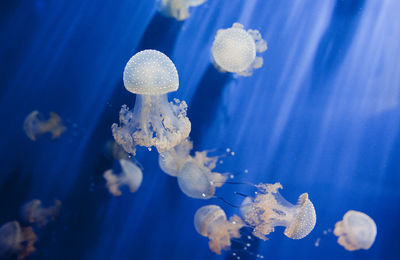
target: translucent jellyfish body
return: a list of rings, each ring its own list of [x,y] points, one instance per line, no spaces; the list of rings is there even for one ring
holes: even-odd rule
[[[67,129],[62,123],[60,116],[53,112],[50,112],[50,117],[46,120],[42,114],[38,110],[34,110],[25,118],[24,125],[24,129],[26,134],[30,139],[34,141],[38,139],[42,135],[46,133],[51,133],[53,139],[57,138]]]
[[[55,200],[54,205],[50,207],[46,208],[42,207],[42,204],[40,200],[36,199],[31,201],[30,201],[23,206],[22,211],[24,219],[28,222],[37,224],[38,227],[42,227],[46,225],[51,221],[52,221],[56,220],[60,213],[61,208],[62,204],[60,200]]]
[[[277,190],[283,188],[279,182],[274,184],[261,184],[257,185],[258,190],[258,194],[254,199],[250,197],[246,197],[241,206],[241,212],[245,221],[254,228],[253,235],[261,239],[266,240],[265,236],[274,231],[274,227],[278,226],[282,226],[286,227],[284,234],[288,237],[294,239],[301,239],[308,235],[314,228],[316,221],[316,215],[314,207],[312,203],[308,198],[308,194],[306,193],[301,194],[296,205],[291,204],[282,197]]]
[[[129,186],[130,192],[136,192],[139,188],[142,182],[143,177],[142,170],[136,165],[130,161],[124,159],[120,159],[119,162],[121,169],[121,173],[117,175],[112,169],[105,171],[103,176],[106,180],[106,185],[110,193],[114,196],[120,196],[122,193],[120,187],[125,185]]]
[[[181,21],[187,19],[189,16],[189,8],[191,7],[195,7],[200,5],[207,1],[208,0],[159,0],[159,6],[158,8],[160,12],[169,17],[173,17],[178,20]]]
[[[372,245],[374,243],[377,232],[377,228],[374,220],[364,213],[358,211],[350,210],[343,216],[343,220],[336,223],[334,231],[334,234],[339,237],[338,239],[338,243],[343,246],[346,250],[351,251],[362,249],[368,250]]]
[[[212,46],[212,54],[215,67],[221,71],[228,71],[243,76],[251,76],[253,69],[260,68],[263,64],[263,58],[257,56],[257,53],[261,53],[267,50],[267,45],[266,41],[262,39],[260,32],[257,30],[245,30],[243,25],[239,23],[234,23],[232,27],[227,29],[222,29],[218,31]]]
[[[196,211],[194,218],[194,223],[196,231],[203,236],[209,238],[209,249],[217,254],[221,254],[221,250],[229,250],[231,243],[231,238],[239,238],[240,234],[239,230],[245,225],[241,218],[235,215],[231,216],[228,221],[225,213],[219,206],[215,205],[208,205],[202,207]]]
[[[0,227],[0,258],[12,256],[17,254],[17,259],[24,259],[36,250],[33,244],[37,241],[37,237],[31,227],[21,228],[20,224],[17,221],[7,222],[7,223]]]
[[[227,174],[223,174],[211,171],[216,167],[216,163],[218,159],[218,156],[212,157],[207,157],[207,151],[200,152],[196,152],[194,157],[190,156],[190,151],[193,147],[191,141],[186,140],[169,151],[160,154],[159,159],[160,168],[168,174],[172,176],[176,176],[178,180],[178,184],[183,193],[191,198],[208,199],[214,196],[216,188],[222,186],[225,182],[227,178]]]
[[[135,154],[137,145],[148,147],[155,146],[159,152],[163,152],[172,148],[188,137],[192,125],[186,115],[187,110],[187,106],[185,102],[174,98],[174,102],[168,102],[167,93],[177,90],[179,85],[178,75],[175,67],[173,63],[167,56],[160,52],[155,50],[144,50],[134,55],[128,62],[125,68],[123,76],[125,88],[129,91],[137,95],[134,109],[131,112],[126,105],[122,106],[119,117],[120,125],[112,124],[112,130],[115,141],[123,147],[128,153]]]

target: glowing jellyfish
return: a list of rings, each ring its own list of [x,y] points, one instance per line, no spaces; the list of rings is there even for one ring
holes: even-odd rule
[[[377,232],[377,228],[374,220],[364,213],[358,211],[350,210],[343,216],[343,220],[336,223],[334,231],[334,234],[339,237],[338,239],[338,243],[343,246],[346,250],[351,251],[362,249],[368,250],[372,245],[374,243]]]
[[[241,206],[241,211],[245,221],[251,226],[254,227],[253,234],[260,239],[267,240],[265,236],[274,231],[274,226],[282,226],[286,227],[284,234],[288,237],[294,239],[301,239],[308,235],[314,228],[316,221],[316,215],[314,207],[312,203],[308,198],[308,194],[306,193],[301,194],[296,205],[291,204],[282,197],[278,191],[278,189],[282,189],[281,183],[276,183],[274,184],[260,184],[256,186],[258,189],[257,195],[254,199],[250,197],[246,197]]]
[[[234,23],[232,27],[227,29],[222,29],[218,31],[212,46],[212,55],[214,60],[214,64],[219,70],[231,72],[243,76],[251,76],[253,69],[260,68],[263,64],[263,58],[256,56],[258,52],[259,54],[267,50],[267,45],[266,41],[262,39],[260,32],[257,30],[245,30],[243,25],[239,23]]]
[[[6,223],[0,227],[0,257],[9,257],[13,255],[17,255],[17,259],[24,259],[36,250],[33,244],[38,240],[36,235],[31,227],[27,227],[21,228],[20,224],[16,221]]]
[[[167,56],[160,52],[155,50],[144,50],[134,55],[128,62],[125,68],[123,77],[125,88],[136,95],[136,100],[134,109],[131,112],[126,105],[122,106],[119,117],[120,125],[112,124],[112,130],[115,141],[123,147],[128,153],[135,154],[137,145],[148,147],[155,146],[159,152],[167,151],[180,143],[189,136],[191,128],[191,124],[186,115],[187,107],[186,102],[174,98],[174,102],[168,102],[167,93],[178,90],[179,82],[177,71],[173,63]]]
[[[122,172],[118,175],[114,174],[113,170],[108,170],[104,173],[104,177],[106,180],[106,185],[110,193],[114,196],[120,196],[122,193],[120,189],[121,186],[125,185],[129,186],[130,192],[136,192],[139,188],[142,182],[143,177],[142,170],[136,165],[130,161],[124,159],[120,159],[119,162]]]
[[[37,224],[38,227],[42,227],[46,225],[51,221],[52,221],[56,220],[60,213],[61,208],[62,204],[60,200],[55,200],[54,205],[50,207],[46,208],[42,207],[42,204],[40,200],[36,199],[30,201],[23,206],[22,211],[24,219],[29,223],[33,223]]]
[[[225,213],[219,206],[215,205],[208,205],[202,207],[196,211],[194,218],[194,223],[196,231],[203,236],[209,238],[209,249],[217,254],[221,254],[221,250],[229,250],[231,243],[231,238],[239,238],[240,234],[239,230],[245,225],[241,218],[235,215],[231,216],[228,221]]]
[[[180,144],[169,150],[159,154],[159,165],[162,170],[169,175],[176,177],[181,169],[185,162],[192,158],[189,154],[193,147],[193,143],[190,140],[186,139],[180,143]]]
[[[189,8],[191,7],[195,7],[200,5],[207,1],[208,0],[159,0],[159,6],[158,8],[160,12],[169,17],[173,17],[178,20],[181,21],[187,19],[189,16]]]
[[[209,157],[207,155],[207,151],[200,152],[196,152],[194,157],[189,154],[193,146],[192,142],[188,140],[184,140],[183,142],[172,149],[160,154],[159,159],[159,164],[161,169],[168,174],[172,176],[176,176],[178,180],[178,184],[183,193],[192,198],[204,199],[208,199],[214,196],[216,188],[222,186],[225,182],[227,178],[227,173],[223,174],[211,171],[216,167],[219,156]]]
[[[62,123],[60,116],[53,112],[50,112],[50,118],[46,120],[42,114],[38,110],[34,110],[25,118],[24,125],[24,129],[26,134],[30,139],[34,141],[38,139],[42,135],[46,133],[51,133],[53,139],[57,138],[67,129]]]

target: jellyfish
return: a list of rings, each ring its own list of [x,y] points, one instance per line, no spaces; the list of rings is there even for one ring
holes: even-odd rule
[[[159,5],[158,9],[161,13],[165,15],[165,16],[172,17],[180,21],[187,19],[189,16],[189,8],[191,7],[195,7],[200,5],[207,1],[208,0],[159,0]]]
[[[212,46],[212,55],[215,67],[219,70],[223,72],[227,71],[242,76],[251,76],[253,70],[262,67],[263,63],[263,58],[256,55],[267,50],[267,44],[258,30],[245,30],[243,25],[239,23],[234,23],[232,27],[227,29],[222,29],[218,31]]]
[[[208,199],[214,196],[216,187],[221,187],[225,182],[228,174],[224,173],[213,172],[219,157],[218,156],[210,157],[207,155],[208,151],[196,152],[194,157],[189,154],[193,146],[192,142],[187,139],[180,144],[168,151],[161,153],[159,157],[159,164],[161,169],[168,174],[172,176],[177,177],[179,186],[183,193],[191,198]]]
[[[250,226],[254,227],[253,231],[253,235],[261,239],[266,240],[266,235],[274,231],[275,226],[282,226],[286,227],[284,233],[288,237],[292,239],[301,239],[308,235],[314,228],[316,221],[316,215],[314,207],[312,203],[309,199],[307,193],[304,193],[299,196],[297,204],[294,205],[285,200],[278,191],[278,189],[282,189],[281,183],[269,184],[262,184],[262,183],[256,186],[258,189],[256,198],[248,197],[245,198],[241,206],[241,212],[244,219]]]
[[[145,50],[135,54],[128,62],[125,68],[123,77],[125,88],[136,95],[136,100],[134,109],[131,112],[126,105],[122,106],[119,116],[120,125],[113,124],[111,128],[115,141],[123,147],[126,152],[135,155],[137,145],[144,146],[150,148],[154,145],[159,152],[167,151],[180,143],[189,136],[191,128],[191,124],[186,115],[187,111],[187,105],[185,101],[180,101],[174,98],[174,102],[168,102],[167,93],[178,90],[179,82],[177,71],[173,63],[167,56],[160,52],[155,50]]]
[[[159,157],[159,165],[162,171],[166,173],[171,176],[176,177],[184,164],[187,160],[191,159],[190,152],[193,148],[193,143],[189,139],[185,139],[179,144],[173,148],[160,154]]]
[[[37,240],[37,236],[33,231],[32,227],[24,227],[23,229],[17,221],[11,221],[6,223],[0,227],[0,257],[8,257],[13,255],[17,255],[17,259],[24,259],[36,250],[34,245]]]
[[[60,213],[61,208],[62,204],[61,201],[57,200],[54,201],[54,205],[50,207],[46,208],[42,207],[42,203],[39,199],[35,199],[28,202],[23,206],[22,211],[24,219],[29,223],[33,223],[37,224],[38,227],[42,227],[47,225],[50,221],[53,221],[57,219]]]
[[[239,230],[245,225],[243,221],[239,216],[235,215],[231,216],[228,221],[225,213],[219,206],[215,205],[209,205],[199,208],[196,212],[194,218],[194,225],[197,232],[201,235],[209,238],[209,249],[217,254],[221,254],[221,250],[229,250],[231,243],[231,238],[239,238],[240,234]]]
[[[130,156],[123,148],[123,147],[114,141],[114,139],[106,142],[104,146],[104,154],[110,159],[116,159],[114,160],[124,159],[129,160]]]
[[[25,118],[24,125],[24,129],[27,136],[33,141],[37,140],[40,136],[46,133],[51,133],[53,139],[60,137],[63,132],[65,132],[66,128],[62,123],[62,121],[59,115],[53,112],[50,112],[50,117],[46,120],[42,114],[38,110],[34,110]]]
[[[139,188],[142,182],[143,177],[142,170],[135,164],[128,160],[122,159],[118,161],[121,167],[121,173],[117,176],[112,169],[110,169],[104,172],[104,177],[106,180],[106,185],[110,193],[114,196],[120,196],[122,193],[120,189],[121,186],[125,185],[129,186],[130,192],[136,192]]]
[[[362,249],[368,250],[372,245],[374,243],[377,232],[377,228],[374,220],[367,215],[365,213],[353,210],[349,210],[343,217],[343,220],[336,223],[334,230],[334,234],[338,237],[338,243],[346,249],[346,250],[351,251]]]

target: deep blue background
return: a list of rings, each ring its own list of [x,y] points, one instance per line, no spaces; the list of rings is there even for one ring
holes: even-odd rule
[[[193,10],[191,17],[183,23],[157,14],[155,1],[150,0],[2,0],[0,4],[0,131],[0,224],[19,218],[19,207],[27,201],[36,197],[48,204],[56,197],[64,202],[60,220],[39,232],[40,237],[34,259],[230,259],[230,253],[218,256],[209,251],[207,239],[197,234],[193,226],[193,215],[199,207],[211,203],[221,204],[229,216],[238,211],[217,199],[207,201],[189,199],[181,193],[174,178],[159,171],[156,151],[140,150],[137,157],[145,169],[143,184],[137,193],[126,193],[120,197],[112,197],[105,188],[102,173],[114,164],[104,151],[105,144],[111,137],[110,125],[118,120],[118,111],[122,104],[134,105],[134,96],[123,88],[122,79],[123,68],[130,57],[140,49],[153,48],[164,52],[175,62],[180,78],[180,89],[171,96],[188,101],[192,130],[191,136],[197,150],[230,147],[237,155],[227,158],[218,170],[239,173],[248,168],[249,173],[236,176],[236,181],[265,182],[281,182],[284,188],[281,194],[293,203],[299,194],[308,192],[317,212],[317,225],[309,236],[299,241],[287,239],[280,228],[265,242],[254,240],[250,251],[263,254],[266,259],[400,259],[400,110],[399,106],[400,74],[400,0],[299,1],[263,0],[212,0]],[[210,63],[210,48],[217,30],[230,27],[234,22],[241,22],[246,28],[259,29],[268,42],[269,50],[263,54],[264,66],[248,78],[218,73]],[[338,245],[333,234],[322,237],[319,248],[313,245],[324,230],[333,227],[348,209],[364,211],[374,219],[378,228],[375,244],[367,251],[348,252]],[[44,112],[55,111],[62,117],[69,130],[58,140],[50,140],[47,135],[34,143],[25,136],[22,126],[25,116],[34,109]],[[216,193],[236,205],[242,200],[233,191],[250,192],[249,186],[227,184]],[[243,254],[242,259],[253,259],[250,255]]]

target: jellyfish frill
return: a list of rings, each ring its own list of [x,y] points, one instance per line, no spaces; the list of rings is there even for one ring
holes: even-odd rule
[[[267,45],[266,41],[262,39],[261,33],[257,30],[245,30],[243,25],[235,22],[232,27],[227,29],[222,29],[218,31],[212,46],[212,55],[215,67],[222,72],[230,72],[242,76],[251,76],[254,69],[260,68],[263,64],[263,58],[256,55],[267,50]]]
[[[362,212],[350,210],[343,216],[343,220],[337,222],[335,226],[334,233],[338,238],[338,243],[346,249],[346,250],[351,251],[362,249],[368,250],[372,245],[374,243],[377,232],[377,228],[375,222],[369,216]]]
[[[182,21],[188,18],[190,14],[189,13],[189,8],[191,7],[195,7],[200,5],[207,1],[208,0],[159,0],[159,5],[158,10],[163,14],[168,17],[172,17],[179,21]]]
[[[246,197],[241,206],[241,212],[245,221],[251,226],[254,227],[253,234],[254,235],[259,238],[265,240],[268,238],[265,236],[274,231],[275,226],[282,226],[286,227],[284,234],[288,237],[294,239],[301,239],[308,235],[314,228],[316,221],[316,216],[314,207],[312,203],[308,198],[308,193],[301,194],[296,205],[291,204],[282,197],[278,191],[282,187],[280,183],[276,183],[274,184],[261,184],[257,185],[259,192],[256,198]]]
[[[60,137],[62,133],[66,132],[66,127],[62,123],[62,121],[59,115],[53,112],[50,112],[50,117],[46,120],[42,114],[38,110],[34,110],[26,117],[24,123],[23,127],[26,134],[29,138],[33,141],[37,140],[40,136],[46,133],[51,133],[53,139]]]
[[[172,102],[168,102],[167,93],[177,90],[179,83],[178,75],[175,67],[171,60],[161,52],[153,50],[145,50],[134,55],[128,62],[124,71],[124,85],[127,90],[137,95],[134,109],[130,110],[126,105],[123,105],[120,111],[119,118],[120,124],[113,124],[111,128],[115,141],[123,147],[126,152],[135,155],[137,145],[148,147],[155,146],[160,153],[171,149],[188,137],[191,129],[191,124],[187,116],[187,105],[185,101],[180,101],[176,99]]]
[[[196,211],[194,219],[194,223],[196,231],[203,236],[209,238],[209,249],[217,254],[221,254],[221,250],[229,250],[231,243],[231,238],[240,238],[240,229],[245,225],[241,218],[236,215],[231,216],[228,221],[225,213],[219,206],[215,205],[208,205],[200,208]]]
[[[141,169],[136,165],[130,161],[123,159],[119,160],[122,172],[118,175],[114,173],[112,169],[105,171],[103,176],[106,180],[106,185],[110,193],[114,196],[118,196],[122,195],[121,186],[128,185],[130,192],[136,192],[139,188],[142,182],[143,176]]]

